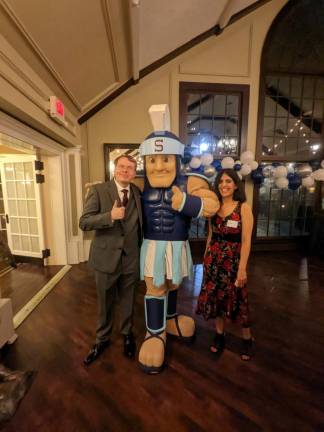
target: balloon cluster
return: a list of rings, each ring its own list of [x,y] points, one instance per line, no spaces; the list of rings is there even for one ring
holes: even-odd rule
[[[207,153],[200,155],[197,154],[192,156],[188,151],[186,151],[182,162],[185,164],[184,172],[189,172],[201,174],[209,178],[213,179],[220,170],[228,168],[233,169],[238,172],[240,178],[247,176],[258,168],[258,163],[254,159],[254,154],[250,151],[246,151],[241,154],[240,160],[235,160],[231,157],[226,157],[221,160],[214,159],[211,153]]]
[[[263,176],[263,180],[258,184],[262,184],[265,179],[268,179],[273,185],[275,187],[279,189],[284,189],[297,190],[301,186],[309,188],[314,186],[315,181],[324,181],[324,160],[321,164],[322,167],[313,171],[312,166],[308,163],[304,163],[296,164],[295,167],[291,164],[284,165],[277,163],[267,164],[260,167],[260,177]]]
[[[241,179],[249,175],[255,185],[262,185],[267,178],[276,188],[283,189],[297,190],[301,185],[308,188],[313,186],[315,181],[324,181],[324,159],[321,163],[321,168],[314,171],[309,163],[296,164],[295,170],[292,164],[282,164],[275,162],[268,164],[259,164],[254,158],[254,154],[250,151],[244,151],[241,155],[239,160],[235,160],[231,157],[224,157],[222,160],[214,159],[212,154],[206,153],[199,155],[198,153],[192,154],[189,149],[186,149],[183,159],[183,171],[186,173],[193,173],[207,177],[210,182],[213,182],[218,172],[227,168],[234,169],[238,174]]]

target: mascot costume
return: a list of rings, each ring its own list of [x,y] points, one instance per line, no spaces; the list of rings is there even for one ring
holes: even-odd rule
[[[144,187],[142,198],[144,225],[144,239],[141,250],[141,278],[145,280],[147,290],[145,297],[145,316],[147,333],[139,353],[139,363],[144,372],[154,374],[161,372],[164,362],[167,334],[189,341],[193,339],[195,332],[195,323],[191,317],[177,314],[177,289],[185,276],[191,277],[192,271],[192,262],[188,239],[191,218],[197,218],[201,216],[211,217],[219,210],[219,203],[217,197],[209,188],[208,181],[200,174],[182,174],[180,169],[181,159],[184,153],[184,146],[180,141],[178,137],[169,131],[170,120],[168,105],[153,105],[149,111],[155,132],[149,135],[140,146],[140,153],[144,158]]]

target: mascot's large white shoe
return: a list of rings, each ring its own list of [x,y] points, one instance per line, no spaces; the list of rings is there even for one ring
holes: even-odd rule
[[[145,175],[142,199],[144,222],[144,239],[141,250],[141,277],[146,280],[147,292],[145,299],[145,316],[147,333],[139,354],[139,363],[144,371],[151,374],[158,373],[163,369],[166,346],[166,334],[175,336],[182,340],[192,341],[195,331],[195,325],[193,319],[184,315],[177,315],[177,288],[185,276],[192,276],[192,262],[188,239],[191,218],[202,216],[209,217],[214,215],[220,206],[215,194],[209,190],[208,182],[200,176],[183,175],[180,170],[180,160],[184,152],[184,146],[177,136],[168,131],[170,122],[168,109],[166,105],[157,105],[150,108],[150,113],[153,124],[156,131],[147,137],[140,147],[140,154],[144,157]]]

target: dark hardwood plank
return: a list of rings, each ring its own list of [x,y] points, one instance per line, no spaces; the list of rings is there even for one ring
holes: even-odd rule
[[[213,335],[213,323],[196,316],[198,338],[190,347],[171,340],[168,345],[167,356],[168,368],[159,376],[147,376],[140,371],[136,362],[122,356],[122,340],[115,331],[112,345],[94,364],[87,368],[82,365],[82,359],[93,342],[96,316],[96,300],[93,276],[85,264],[74,266],[23,324],[18,329],[19,338],[15,344],[2,350],[4,365],[13,368],[38,370],[37,377],[14,417],[3,429],[7,432],[42,431],[99,431],[180,431],[319,431],[324,430],[324,380],[323,375],[324,341],[324,263],[313,258],[309,264],[309,282],[299,281],[300,256],[290,253],[274,254],[261,252],[252,254],[249,275],[250,302],[254,325],[253,332],[256,339],[256,355],[250,363],[242,362],[238,356],[239,328],[232,324],[227,327],[228,347],[218,361],[207,349]],[[193,315],[202,277],[202,266],[196,266],[194,283],[186,282],[180,291],[180,311]],[[138,341],[144,336],[143,297],[145,288],[141,283],[137,295],[135,324]]]
[[[2,298],[11,298],[12,302],[13,312],[15,315],[50,279],[64,266],[41,266],[29,263],[20,263],[16,268],[0,277],[0,290]]]

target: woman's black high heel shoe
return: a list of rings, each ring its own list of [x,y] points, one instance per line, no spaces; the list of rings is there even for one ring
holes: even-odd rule
[[[251,337],[248,339],[243,339],[242,341],[241,356],[241,360],[246,361],[247,361],[251,360],[253,352],[253,338]]]
[[[221,354],[225,347],[225,335],[224,331],[222,334],[216,332],[216,334],[214,337],[214,339],[212,345],[210,346],[210,350],[213,354],[217,354],[217,355]]]

